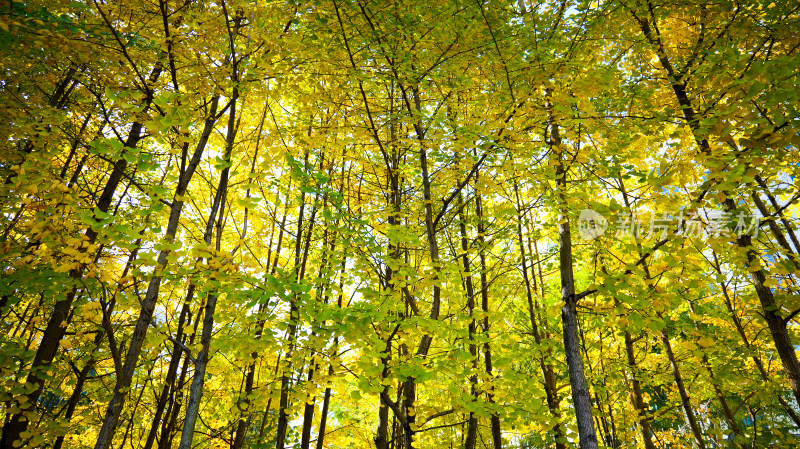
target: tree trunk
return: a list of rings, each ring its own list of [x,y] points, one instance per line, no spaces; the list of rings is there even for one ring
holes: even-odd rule
[[[747,260],[747,270],[754,287],[762,308],[762,314],[768,326],[780,359],[796,401],[800,406],[800,364],[788,331],[787,321],[782,318],[771,289],[765,286],[766,276],[761,268],[750,270],[758,265],[758,256],[752,248],[752,239],[750,235],[743,233],[737,237],[736,242],[741,251],[745,253]],[[645,37],[656,53],[662,66],[667,73],[674,93],[683,113],[685,119],[700,150],[705,154],[710,154],[711,148],[700,128],[700,122],[701,116],[696,113],[681,76],[677,75],[662,45],[659,35],[652,30],[650,24],[646,18],[640,18],[634,13],[634,17],[638,22]],[[732,213],[738,209],[736,202],[731,198],[726,196],[723,204],[727,213]]]
[[[163,422],[161,432],[158,438],[158,449],[167,449],[172,447],[172,441],[176,431],[175,431],[177,420],[182,404],[184,394],[183,391],[190,361],[189,357],[184,357],[180,375],[177,381],[171,391],[171,395],[166,414],[167,419]],[[198,328],[203,316],[203,308],[199,308],[198,314],[193,325],[192,333],[189,337],[189,343],[186,347],[191,347],[194,343]]]
[[[147,438],[143,449],[151,449],[155,441],[161,422],[161,417],[167,404],[169,397],[170,391],[175,388],[175,380],[183,353],[182,345],[185,339],[184,332],[184,328],[187,316],[190,312],[190,305],[193,298],[195,288],[194,284],[190,284],[187,290],[186,296],[181,309],[178,322],[177,334],[174,342],[169,366],[162,390],[157,399],[155,412]]]
[[[568,205],[566,193],[567,185],[566,177],[567,173],[561,154],[561,141],[558,128],[551,114],[548,119],[552,144],[552,150],[559,152],[556,174],[557,197],[559,204],[558,232],[559,236],[559,253],[561,286],[563,338],[575,412],[578,425],[581,449],[597,449],[597,439],[591,409],[591,399],[580,352],[580,341],[578,328],[577,307],[578,299],[575,292],[573,272],[572,246]]]
[[[523,236],[522,217],[523,212],[519,196],[518,182],[514,181],[514,191],[518,216],[517,225],[517,238],[520,251],[523,279],[525,285],[529,319],[531,326],[531,332],[537,347],[541,348],[542,338],[537,321],[534,309],[533,292],[534,288],[531,283],[528,271],[527,260]],[[560,423],[560,415],[558,394],[555,388],[555,380],[552,367],[545,359],[545,355],[541,354],[538,358],[548,408],[556,423],[552,430],[556,449],[565,449],[567,440]]]
[[[156,266],[150,279],[146,293],[141,305],[141,310],[129,346],[122,372],[118,376],[112,400],[108,404],[104,420],[96,441],[95,449],[108,449],[111,445],[116,427],[120,416],[127,392],[134,374],[143,343],[148,329],[151,323],[162,278],[161,273],[166,266],[170,250],[166,249],[159,252]],[[219,98],[218,94],[212,100],[209,116],[205,121],[204,128],[190,162],[181,172],[170,209],[170,214],[164,239],[169,245],[173,243],[177,230],[184,203],[182,199],[186,194],[189,183],[199,163],[216,119],[216,112]],[[184,145],[184,155],[189,151]]]
[[[478,222],[477,226],[478,236],[477,237],[480,249],[479,256],[481,271],[480,270],[481,292],[481,308],[484,315],[482,322],[482,330],[485,335],[487,340],[483,345],[484,357],[484,368],[487,375],[491,380],[493,377],[493,372],[490,339],[490,324],[488,316],[490,310],[488,293],[489,291],[489,283],[487,278],[486,255],[486,248],[485,237],[486,233],[481,196],[476,193],[476,215]],[[502,436],[500,420],[498,413],[492,413],[490,417],[490,427],[494,449],[502,449]],[[494,389],[491,385],[487,391],[487,401],[494,405]]]
[[[78,288],[78,283],[82,278],[86,265],[70,270],[69,275],[77,284],[71,288],[64,298],[56,302],[31,366],[29,374],[25,382],[35,386],[34,390],[26,396],[26,403],[33,407],[37,404],[44,387],[47,369],[51,364],[59,347],[59,343],[66,329],[66,325]],[[127,164],[125,157],[121,157],[115,163],[103,190],[96,204],[96,208],[103,213],[107,213],[111,205],[115,191],[122,180]],[[0,439],[0,448],[12,447],[12,443],[20,439],[21,433],[26,431],[30,421],[25,410],[13,415],[4,425]],[[134,149],[142,138],[142,123],[134,122],[124,145],[123,152]],[[86,239],[83,248],[87,248],[96,241],[99,232],[90,227],[85,230]],[[161,66],[156,63],[149,77],[149,83],[154,84],[161,73]],[[148,109],[153,99],[151,95],[146,95],[143,105],[144,110]],[[103,220],[95,216],[97,223]]]
[[[675,384],[678,389],[682,404],[688,424],[699,448],[705,449],[705,443],[703,439],[703,434],[692,408],[690,399],[687,391],[678,365],[674,355],[666,328],[661,330],[660,336],[672,369],[675,380]],[[657,315],[661,318],[661,314]]]
[[[478,358],[477,345],[475,344],[476,326],[476,321],[474,317],[475,309],[475,297],[469,257],[469,250],[470,246],[467,234],[464,213],[464,206],[462,195],[459,193],[459,229],[461,240],[461,256],[464,273],[464,278],[467,296],[467,312],[469,317],[468,332],[468,348],[471,358],[472,372],[474,373],[469,377],[470,387],[470,392],[476,402],[478,398],[477,384]],[[468,418],[466,438],[465,437],[464,449],[475,449],[477,441],[478,423],[475,413],[471,411]]]
[[[83,392],[83,387],[88,377],[90,371],[94,368],[96,361],[92,356],[78,375],[73,392],[68,401],[63,419],[66,424],[70,422]],[[142,239],[138,238],[134,244],[135,248],[131,253],[125,266],[120,276],[121,279],[126,277],[141,247]],[[116,303],[116,294],[114,294],[108,304],[107,309],[103,313],[103,320],[104,324],[108,324],[108,318],[114,310]],[[100,346],[104,336],[111,330],[106,328],[106,332],[98,332],[93,343],[96,351]],[[60,449],[63,445],[65,439],[64,435],[59,435],[53,445],[53,449]],[[112,350],[112,353],[116,351]]]
[[[281,376],[279,408],[279,412],[276,435],[276,449],[284,449],[286,436],[288,428],[289,416],[287,412],[289,405],[289,385],[292,366],[292,357],[295,349],[297,328],[299,324],[299,312],[298,299],[296,295],[292,295],[290,299],[289,317],[287,319],[287,341],[288,345],[285,356],[286,365]],[[305,263],[309,250],[309,245],[311,240],[316,210],[316,202],[310,215],[308,229],[305,233],[306,237],[305,245],[303,245],[304,226],[305,192],[300,195],[300,208],[298,214],[297,230],[295,246],[294,269],[296,282],[300,282],[304,279],[305,271]],[[305,163],[308,164],[308,154],[306,152]]]
[[[311,428],[313,424],[313,417],[315,409],[315,398],[312,397],[312,399],[305,402],[303,415],[303,424],[301,432],[301,438],[300,449],[309,449],[311,434]],[[308,371],[307,380],[309,383],[313,382],[316,365],[314,362],[313,354],[310,363],[311,366]]]
[[[643,397],[638,373],[639,369],[636,362],[634,344],[634,340],[629,332],[626,330],[624,335],[625,349],[627,358],[627,362],[632,374],[631,382],[634,406],[636,410],[644,444],[646,449],[655,449],[656,447],[652,440],[652,431],[650,427],[650,423],[646,413],[646,406]],[[615,305],[619,305],[619,301],[615,300]]]
[[[317,439],[316,444],[316,449],[323,449],[324,445],[324,440],[326,428],[327,419],[327,415],[329,408],[331,392],[331,388],[327,387],[325,390],[322,407],[320,415],[320,422],[319,426]],[[329,375],[333,375],[333,370],[331,366],[329,373]]]
[[[746,349],[750,351],[752,347],[741,322],[733,307],[728,291],[726,283],[720,283],[720,287],[726,307],[730,315],[736,329]],[[782,396],[778,395],[777,399],[795,424],[800,428],[800,418],[792,408],[785,400]],[[761,359],[754,353],[752,359],[759,372],[761,378],[765,381],[769,381],[770,379]],[[712,265],[716,272],[721,275],[723,273],[716,252],[712,251],[713,262]]]
[[[718,398],[719,402],[728,425],[739,441],[743,435],[740,428],[723,392],[720,388],[707,354],[703,353],[702,360],[703,365],[709,375],[710,381]],[[687,298],[688,305],[691,312],[696,315],[695,307],[693,302]],[[698,332],[701,332],[699,324],[692,318],[693,325]],[[739,445],[742,449],[746,449],[745,445],[741,443]]]
[[[209,358],[214,321],[214,317],[218,296],[216,292],[210,292],[206,301],[201,339],[201,348],[194,362],[194,371],[179,449],[191,449],[194,430],[198,415],[204,387],[205,374]],[[225,168],[221,171],[219,183],[208,219],[204,240],[207,245],[211,243],[215,218],[216,222],[216,252],[221,252],[221,244],[223,221],[225,214],[232,153],[237,130],[237,112],[238,88],[234,87],[230,103],[229,118],[227,126],[226,147],[224,156]]]

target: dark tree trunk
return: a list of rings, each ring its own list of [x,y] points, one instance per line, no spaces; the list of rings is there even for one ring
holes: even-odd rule
[[[678,388],[682,406],[686,415],[687,423],[692,431],[692,433],[699,448],[705,449],[705,444],[702,430],[699,425],[696,417],[692,408],[690,398],[686,389],[679,367],[675,358],[666,328],[661,330],[661,339],[671,366],[675,380],[676,387]]]
[[[107,407],[105,417],[96,442],[95,449],[108,449],[111,445],[113,437],[131,381],[133,377],[145,337],[150,325],[158,296],[162,278],[161,272],[166,266],[170,250],[166,249],[159,252],[157,263],[141,305],[141,311],[132,335],[122,371],[118,376],[113,396]],[[175,237],[184,203],[182,199],[186,193],[191,179],[200,161],[216,120],[216,113],[219,96],[215,96],[212,100],[211,112],[205,122],[204,128],[191,159],[187,166],[182,169],[171,205],[165,236],[165,240],[171,244]],[[185,156],[188,149],[185,144],[183,151]]]
[[[578,299],[575,292],[573,269],[572,244],[566,191],[567,187],[567,171],[560,153],[556,170],[557,200],[559,204],[559,222],[558,226],[559,240],[559,253],[561,286],[563,339],[570,380],[574,408],[578,426],[581,449],[597,449],[597,440],[591,408],[591,399],[580,352],[580,340],[578,327],[577,306]],[[559,134],[558,126],[550,115],[549,120],[550,137],[555,151],[560,151],[561,141]]]
[[[476,321],[474,317],[475,311],[475,298],[469,253],[469,240],[467,234],[465,219],[463,210],[464,206],[462,195],[459,194],[459,229],[461,240],[462,264],[464,271],[464,279],[467,296],[467,310],[469,318],[468,329],[468,348],[471,358],[472,370],[473,374],[469,378],[471,394],[477,402],[478,397],[477,384],[478,357],[477,346],[475,343],[476,327]],[[464,449],[475,449],[477,441],[478,421],[473,411],[468,416],[467,431],[464,445]]]
[[[480,271],[482,311],[484,315],[482,322],[482,329],[487,339],[483,346],[484,354],[484,366],[486,374],[492,379],[493,373],[490,339],[490,324],[488,316],[490,310],[489,301],[489,283],[487,278],[486,255],[486,247],[485,238],[486,232],[482,204],[482,199],[480,195],[476,195],[476,216],[478,220],[477,228],[480,251],[479,255],[481,271]],[[493,413],[490,417],[490,427],[494,449],[502,449],[502,436],[500,419],[498,413]],[[494,390],[491,386],[487,392],[487,402],[494,404]]]
[[[313,424],[313,417],[315,409],[315,398],[311,398],[311,400],[307,401],[304,406],[303,423],[301,433],[301,438],[300,449],[309,449],[311,436],[311,428]],[[308,383],[313,382],[315,370],[316,367],[312,355],[311,366],[308,371],[307,379]]]
[[[45,373],[52,362],[58,349],[60,341],[66,329],[66,325],[78,290],[78,283],[82,278],[86,265],[70,270],[69,275],[76,283],[64,298],[56,302],[54,306],[33,361],[26,382],[35,386],[34,390],[26,396],[26,403],[33,407],[37,404],[47,377]],[[96,208],[103,213],[107,213],[111,205],[116,190],[123,178],[127,163],[125,157],[121,157],[114,164],[108,179],[96,204]],[[2,434],[0,438],[0,448],[12,447],[13,442],[20,440],[21,433],[26,431],[29,421],[24,415],[27,411],[23,410],[19,413],[12,415],[3,427]],[[142,123],[134,122],[124,145],[123,152],[135,149],[142,137]],[[99,233],[90,227],[85,230],[86,241],[85,248],[94,243]],[[161,73],[161,66],[156,64],[151,73],[149,79],[151,84],[155,83]],[[143,103],[143,107],[146,111],[153,99],[151,95],[147,95]],[[97,222],[103,221],[98,217],[94,217]]]
[[[743,233],[736,238],[736,244],[746,256],[749,275],[761,305],[763,315],[771,334],[780,359],[796,401],[800,406],[800,364],[788,331],[787,321],[780,316],[780,312],[771,289],[765,286],[766,276],[762,269],[749,270],[759,265],[758,256],[753,248],[751,235]],[[710,154],[711,148],[701,129],[700,121],[703,117],[696,113],[682,78],[674,69],[664,49],[657,28],[655,32],[646,18],[641,18],[634,13],[634,17],[638,22],[645,37],[656,53],[662,66],[667,73],[672,88],[687,123],[700,150],[705,154]],[[726,196],[723,204],[727,213],[734,213],[738,208],[736,202],[731,198]]]

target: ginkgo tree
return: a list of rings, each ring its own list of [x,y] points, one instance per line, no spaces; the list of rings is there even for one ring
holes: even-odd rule
[[[161,0],[140,2],[10,1],[0,4],[2,147],[0,151],[0,385],[1,447],[285,448],[572,447],[795,447],[800,437],[800,367],[796,353],[800,262],[797,224],[799,7],[792,2],[645,0],[485,1],[288,0],[284,2]]]

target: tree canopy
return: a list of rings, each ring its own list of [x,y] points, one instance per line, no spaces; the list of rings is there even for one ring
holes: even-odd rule
[[[1,449],[12,448],[460,448],[786,448],[800,446],[800,363],[794,346],[800,342],[800,247],[797,218],[800,201],[800,3],[759,0],[410,0],[212,1],[174,0],[0,1],[0,385]]]

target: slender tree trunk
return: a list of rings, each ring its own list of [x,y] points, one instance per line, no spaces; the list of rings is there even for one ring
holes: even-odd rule
[[[626,329],[624,339],[627,362],[631,372],[631,381],[633,400],[642,434],[644,444],[646,449],[655,449],[656,447],[652,440],[652,432],[646,410],[647,408],[643,398],[639,376],[639,368],[635,356],[634,339]],[[619,301],[615,299],[615,305],[619,305]]]
[[[68,275],[76,282],[63,299],[56,302],[54,306],[33,361],[26,382],[36,387],[31,393],[27,394],[25,403],[33,407],[37,404],[44,387],[47,369],[52,363],[66,328],[63,324],[67,322],[78,288],[78,283],[83,276],[86,267],[83,263],[80,267],[71,269]],[[121,157],[115,163],[103,190],[96,204],[96,209],[103,213],[107,213],[111,205],[115,191],[122,180],[127,164],[125,157]],[[21,433],[26,431],[30,420],[27,416],[28,411],[24,410],[14,415],[4,424],[0,441],[0,448],[12,447],[12,443],[20,439]],[[142,123],[136,121],[132,126],[123,148],[123,152],[135,149],[142,137]],[[85,244],[82,248],[87,248],[93,244],[97,238],[99,232],[90,227],[85,230]],[[149,77],[150,84],[155,83],[161,73],[161,66],[157,63]],[[148,109],[153,99],[151,95],[147,95],[143,103],[143,109]],[[103,221],[98,217],[94,217],[97,222]]]
[[[131,419],[128,420],[128,424],[125,429],[120,443],[120,447],[126,447],[126,442],[132,430],[135,420],[133,419],[137,414],[137,409],[141,403],[141,399],[146,389],[141,385],[134,385],[133,392],[138,391],[138,393],[131,409]]]
[[[103,423],[98,435],[95,449],[108,449],[111,445],[114,433],[120,416],[127,392],[134,374],[138,360],[147,331],[151,323],[162,279],[162,272],[167,264],[167,260],[170,250],[166,249],[160,252],[144,298],[141,305],[141,310],[129,346],[122,372],[118,374],[113,397],[108,405]],[[184,203],[183,198],[186,194],[191,179],[199,163],[216,119],[216,113],[219,96],[215,96],[212,100],[211,111],[205,121],[204,128],[194,153],[187,166],[182,168],[170,209],[170,214],[164,238],[168,245],[172,244],[176,235],[180,218]],[[188,150],[185,144],[183,152],[185,156]]]
[[[780,309],[777,304],[771,289],[765,286],[766,276],[763,269],[750,267],[758,267],[759,263],[758,256],[753,248],[751,235],[743,233],[736,238],[736,244],[745,255],[747,260],[746,267],[762,308],[762,314],[768,326],[780,359],[796,401],[800,406],[800,364],[787,328],[788,322],[780,316]],[[676,73],[664,49],[657,29],[653,30],[649,21],[645,18],[641,18],[633,12],[635,18],[638,22],[643,34],[654,50],[662,66],[667,73],[674,93],[683,113],[685,119],[700,150],[707,155],[711,153],[711,148],[701,129],[700,121],[703,117],[696,113],[682,77]],[[726,196],[723,204],[727,213],[733,213],[739,208],[733,198]]]
[[[537,347],[541,348],[542,338],[537,321],[534,309],[533,296],[533,289],[529,276],[527,262],[527,256],[523,239],[522,216],[523,212],[519,196],[519,189],[516,180],[514,186],[516,205],[518,213],[517,228],[517,239],[519,244],[522,267],[523,280],[525,284],[529,318],[531,326],[531,332]],[[548,408],[556,423],[553,429],[553,436],[555,443],[556,449],[565,449],[567,440],[560,423],[559,399],[555,388],[555,384],[552,366],[545,361],[545,355],[543,354],[538,358],[543,381],[543,385]]]
[[[317,439],[316,444],[316,449],[323,449],[324,445],[324,440],[326,428],[327,420],[327,416],[329,408],[331,393],[331,388],[329,387],[325,389],[320,416],[320,422],[319,426]],[[333,375],[333,369],[334,368],[330,367],[329,372],[329,376]],[[383,408],[387,408],[384,405]]]
[[[703,365],[709,375],[710,381],[718,398],[721,407],[727,423],[733,434],[737,437],[737,441],[741,440],[743,435],[735,417],[722,390],[719,386],[719,382],[716,377],[707,354],[703,353],[702,360]],[[695,307],[693,302],[687,298],[688,305],[691,312],[696,315]],[[692,321],[696,331],[700,332],[701,330],[699,324],[693,318]],[[740,449],[746,449],[746,447],[743,443],[739,443]]]
[[[313,396],[311,399],[305,402],[303,416],[303,424],[301,432],[301,438],[300,449],[309,449],[311,434],[311,428],[313,424],[313,417],[315,409],[315,399]],[[310,368],[308,369],[307,382],[312,383],[314,380],[315,369],[317,366],[315,365],[313,354],[310,363]]]
[[[79,69],[75,64],[71,64],[65,75],[56,85],[54,92],[48,98],[47,105],[52,108],[59,109],[63,108],[67,103],[70,95],[78,83],[75,76]],[[22,165],[25,161],[25,157],[35,149],[35,145],[33,140],[27,139],[22,147],[22,152],[21,161],[18,161],[17,165]],[[18,173],[12,168],[11,172],[7,175],[4,182],[6,185],[11,184]],[[49,124],[42,127],[44,132],[49,133],[53,126]],[[36,132],[35,136],[40,137],[42,132]]]
[[[400,215],[402,202],[401,185],[402,180],[399,173],[400,155],[397,148],[397,125],[393,120],[389,125],[389,137],[391,149],[390,157],[386,158],[386,167],[390,189],[390,194],[388,202],[389,210],[387,217],[388,224],[393,227],[400,226],[401,222]],[[378,414],[378,423],[374,440],[376,449],[389,449],[390,444],[394,447],[394,426],[392,430],[392,438],[389,437],[389,404],[383,400],[389,397],[389,385],[385,385],[380,394]],[[393,265],[401,263],[399,243],[389,238],[387,244],[387,251],[391,262],[386,264],[384,278],[384,291],[391,296],[396,290]],[[381,374],[382,380],[387,377],[389,370],[388,364],[392,353],[392,337],[386,340],[387,351],[381,361],[384,368]],[[394,112],[395,108],[394,101],[394,93],[395,85],[393,80],[390,95],[390,111]],[[410,299],[408,295],[404,295],[406,308],[408,308]],[[396,422],[398,416],[393,416],[392,423]],[[376,141],[379,138],[375,134]],[[341,308],[341,296],[339,306]]]
[[[248,397],[254,391],[257,352],[252,352],[251,357],[253,360],[249,363],[245,381],[245,388],[240,401],[247,405],[248,418],[244,420],[240,418],[238,421],[233,444],[231,449],[240,449],[243,447],[246,434],[252,415],[249,405],[250,403]],[[288,212],[288,195],[287,198],[286,207],[280,225],[278,235],[274,261],[269,251],[267,255],[267,263],[265,270],[274,275],[276,271],[281,250],[286,220]],[[262,336],[266,320],[262,317],[257,323],[254,338],[258,341]],[[265,303],[259,307],[259,314],[263,314],[269,304]],[[270,241],[269,249],[272,246]]]
[[[63,418],[64,422],[69,423],[73,415],[83,393],[83,387],[88,377],[90,372],[94,367],[96,363],[96,359],[92,356],[85,365],[78,375],[74,389],[68,401]],[[142,239],[138,238],[134,244],[135,248],[128,257],[128,260],[120,276],[121,279],[125,278],[130,270],[137,256],[138,252],[141,247]],[[103,319],[104,325],[108,324],[108,319],[115,307],[116,303],[116,293],[111,299],[106,310],[104,310]],[[98,332],[93,343],[96,351],[100,346],[105,335],[107,334],[111,335],[109,326],[104,330],[107,332]],[[65,435],[59,435],[53,445],[53,449],[60,449],[63,445]],[[110,352],[115,353],[116,349]]]
[[[190,361],[189,357],[184,357],[179,378],[172,389],[169,404],[165,414],[166,418],[162,425],[162,429],[158,439],[158,449],[167,449],[172,447],[172,441],[176,431],[177,420],[181,409],[184,394],[183,391]],[[194,343],[203,314],[203,308],[199,308],[198,314],[193,325],[192,333],[189,337],[189,343],[186,347],[191,347]]]
[[[331,388],[326,386],[320,417],[320,422],[318,431],[318,435],[316,443],[316,449],[323,449],[327,422],[327,416],[329,408],[331,393]],[[337,301],[337,307],[341,309],[343,303],[344,281],[344,277],[346,270],[347,260],[346,256],[342,258],[340,269],[339,293]],[[338,351],[339,338],[336,335],[333,342],[333,347],[335,351]],[[333,365],[329,365],[328,376],[332,377],[334,373]],[[380,404],[380,408],[386,409],[386,405]]]
[[[800,242],[797,237],[793,227],[783,212],[784,208],[781,207],[774,195],[770,192],[766,183],[758,174],[754,178],[758,184],[762,189],[764,194],[767,198],[775,211],[774,216],[777,216],[780,220],[793,245],[793,246],[783,243],[781,243],[796,263],[800,262],[797,257],[798,251],[800,248]],[[775,234],[776,239],[785,241],[785,236],[780,232]],[[753,195],[754,199],[758,198],[757,194],[754,190]],[[764,213],[765,217],[774,214]]]
[[[301,449],[309,449],[311,442],[311,432],[313,424],[313,418],[316,406],[316,396],[306,400],[304,407],[302,428],[300,445]],[[335,236],[331,237],[327,226],[323,233],[323,251],[317,277],[319,279],[328,279],[329,261],[329,257],[333,257],[336,249],[336,240]],[[323,298],[323,304],[327,305],[329,300],[329,290],[331,285],[329,281],[321,281],[317,283],[316,294],[317,298]],[[313,350],[309,362],[309,366],[307,381],[310,384],[315,381],[315,375],[320,368],[317,358],[317,354]],[[323,202],[322,206],[323,210],[327,209],[328,193],[323,194]],[[317,334],[316,329],[311,332],[312,341]],[[335,336],[334,341],[334,348],[338,342],[338,340]],[[333,161],[330,168],[331,172],[333,168]],[[324,321],[321,326],[325,327]],[[320,169],[324,168],[322,163]]]
[[[746,334],[742,323],[733,307],[726,283],[720,283],[720,287],[726,307],[731,317],[731,319],[746,349],[752,351],[752,346]],[[778,395],[777,399],[795,424],[800,427],[800,418],[792,408],[785,400],[782,396]],[[752,359],[760,374],[761,378],[765,381],[769,381],[770,377],[765,368],[761,359],[754,353]],[[713,262],[712,265],[716,272],[721,275],[723,273],[716,252],[712,251]]]
[[[550,115],[549,120],[550,135],[553,145],[552,150],[558,152],[558,164],[556,168],[557,199],[559,203],[559,211],[560,215],[558,220],[560,273],[561,281],[561,297],[563,304],[561,311],[562,318],[564,346],[571,386],[574,407],[578,426],[581,449],[597,449],[597,439],[591,409],[591,399],[580,352],[580,340],[578,328],[577,305],[578,299],[575,292],[573,272],[572,246],[568,206],[566,193],[567,185],[567,173],[561,154],[561,140],[559,134],[558,126]]]
[[[481,301],[481,308],[484,315],[482,322],[482,331],[485,333],[486,341],[483,346],[484,354],[484,366],[486,374],[490,379],[493,378],[493,372],[490,340],[490,324],[488,316],[490,310],[489,301],[489,283],[487,278],[486,255],[486,246],[485,237],[486,233],[481,194],[476,194],[476,212],[478,237],[477,237],[480,249],[479,256],[480,263]],[[490,417],[490,427],[494,449],[502,449],[502,436],[500,419],[498,413],[492,413]],[[495,404],[494,395],[494,387],[490,386],[487,391],[487,401],[492,404]]]
[[[705,449],[705,443],[703,437],[703,433],[692,407],[690,398],[687,390],[678,364],[673,352],[666,327],[660,331],[660,337],[670,364],[681,401],[687,423],[691,430],[697,444],[700,449]],[[633,210],[624,181],[620,176],[618,179],[620,190],[627,210],[633,215]],[[644,272],[644,278],[651,290],[655,290],[652,284],[652,277],[650,272],[648,263],[644,262],[642,265]],[[637,239],[636,245],[640,259],[645,256],[641,245]],[[664,320],[662,314],[656,310],[656,314],[658,318]]]
[[[594,415],[595,422],[599,431],[601,441],[608,441],[609,436],[608,433],[608,427],[605,416],[601,413],[604,409],[600,400],[599,395],[595,390],[594,400],[600,415]],[[586,359],[589,360],[589,356],[585,341],[585,334],[579,324],[579,332],[581,340],[581,346],[583,350],[583,354]],[[594,378],[594,374],[590,363],[588,366],[590,376]],[[596,389],[596,385],[592,382],[592,386]],[[600,336],[602,340],[602,332]]]
[[[418,120],[413,124],[419,145],[424,205],[426,236],[430,261],[434,272],[431,307],[429,318],[433,320],[439,320],[441,296],[441,289],[439,285],[440,273],[440,262],[439,249],[433,215],[431,185],[428,163],[424,128]],[[404,449],[413,449],[413,439],[415,432],[411,426],[415,426],[416,414],[409,414],[416,401],[416,381],[415,377],[409,377],[403,384],[402,419],[398,418],[403,426],[403,437]],[[422,337],[416,352],[418,357],[426,357],[432,343],[433,337],[425,333]],[[407,102],[408,112],[421,116],[422,112],[418,87],[411,87],[415,109],[411,110],[411,104]]]
[[[256,363],[258,356],[258,352],[254,351],[250,355],[252,360],[248,365],[244,381],[244,390],[240,395],[237,407],[242,413],[246,413],[247,417],[242,417],[238,419],[231,449],[239,449],[243,447],[247,430],[251,422],[253,413],[251,409],[249,397],[252,393],[254,387]],[[256,135],[256,142],[250,170],[252,176],[255,172],[256,164],[259,153],[261,139],[267,112],[269,108],[266,101]],[[266,321],[263,317],[268,304],[263,303],[259,305],[258,314],[259,318],[256,324],[255,339],[260,341]],[[271,261],[271,253],[275,228],[275,221],[273,221],[271,229],[266,260],[265,272],[269,272]],[[281,244],[286,216],[285,212],[284,214],[279,233],[278,244],[276,255],[280,253]],[[247,230],[246,224],[241,235],[244,240]],[[246,197],[250,199],[250,187],[247,188]],[[249,209],[245,208],[245,222]],[[276,219],[280,201],[278,198],[278,208],[276,208]]]
[[[289,417],[288,412],[290,397],[289,386],[292,367],[292,359],[296,343],[296,335],[299,322],[299,311],[298,298],[295,294],[291,296],[289,315],[287,322],[288,326],[287,339],[288,346],[285,355],[286,365],[281,376],[279,411],[276,436],[276,449],[284,449]],[[296,282],[301,282],[305,274],[305,263],[309,250],[309,246],[313,230],[314,220],[316,212],[316,202],[309,218],[308,229],[305,233],[306,237],[305,245],[303,245],[304,225],[305,191],[300,198],[301,203],[298,215],[297,234],[295,245],[294,269]],[[308,154],[306,154],[305,163],[308,164]]]
[[[93,368],[95,364],[94,359],[90,359],[84,366],[78,376],[73,392],[68,401],[67,407],[63,419],[65,422],[69,423],[73,415],[82,394],[84,385],[88,377],[89,373]],[[62,448],[65,437],[64,435],[59,435],[56,439],[52,449],[60,449]],[[96,340],[96,347],[100,342]],[[103,333],[98,333],[99,338]]]
[[[175,381],[183,354],[183,350],[182,345],[185,339],[184,330],[187,317],[190,312],[190,305],[194,296],[195,286],[192,282],[187,289],[187,293],[180,312],[177,328],[177,332],[173,346],[170,362],[162,390],[159,395],[156,404],[156,409],[146,441],[143,449],[151,449],[155,442],[159,427],[161,427],[161,418],[169,398],[170,391],[175,388]]]
[[[705,444],[702,431],[692,408],[690,398],[687,391],[677,362],[674,355],[666,328],[661,330],[660,337],[664,346],[675,379],[675,383],[680,395],[682,407],[683,407],[688,424],[699,448],[705,449]]]
[[[619,448],[621,443],[618,438],[616,425],[612,407],[612,402],[608,390],[605,391],[606,400],[606,407],[608,419],[610,423],[610,439],[607,445],[612,448]],[[608,372],[605,366],[604,360],[606,359],[603,349],[604,345],[600,344],[600,362],[601,370],[608,375]],[[604,379],[604,385],[606,385],[606,379]]]
[[[463,210],[464,206],[462,195],[459,193],[459,230],[461,239],[462,263],[464,274],[464,278],[467,296],[467,312],[469,317],[468,332],[468,348],[471,358],[473,374],[469,377],[470,387],[470,392],[476,402],[478,398],[477,383],[477,375],[479,358],[475,341],[476,330],[475,309],[475,297],[469,257],[470,251],[469,239],[468,239],[464,214]],[[474,413],[470,411],[468,420],[466,437],[464,445],[464,449],[475,449],[477,441],[478,421]]]
[[[194,362],[194,371],[179,449],[191,449],[193,436],[204,388],[205,374],[209,358],[214,321],[214,317],[218,296],[217,292],[210,292],[207,297],[204,314],[203,326],[201,336],[201,348]],[[220,174],[220,179],[207,224],[204,240],[206,244],[210,244],[213,232],[214,221],[217,220],[216,229],[216,252],[221,252],[222,227],[224,218],[230,172],[231,160],[235,138],[237,133],[237,112],[238,88],[234,87],[230,103],[229,118],[227,126],[226,147],[224,157],[225,167]]]

